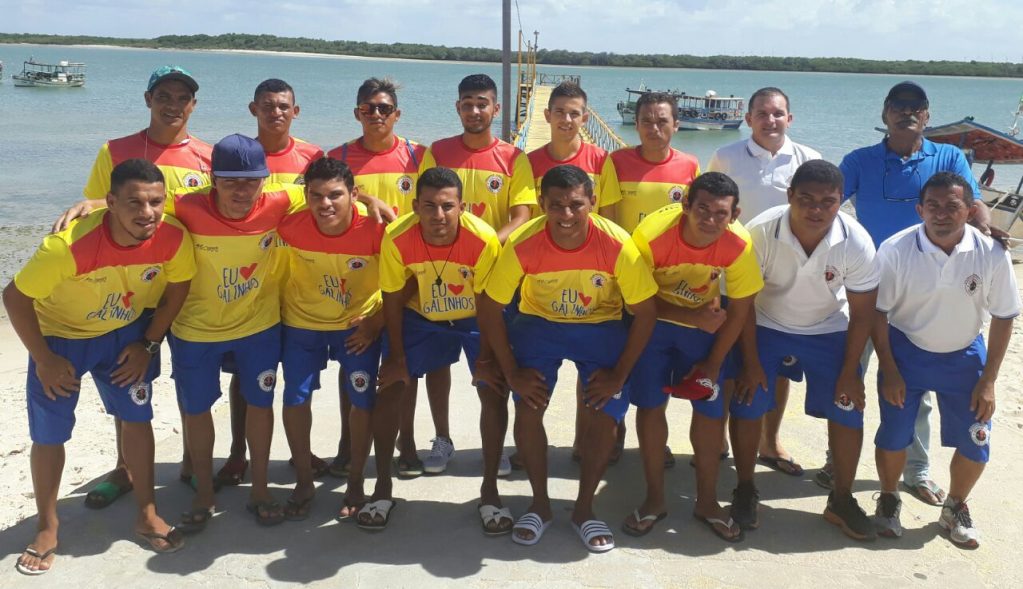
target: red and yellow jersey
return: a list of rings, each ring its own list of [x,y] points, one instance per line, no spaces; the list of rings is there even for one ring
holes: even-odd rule
[[[173,195],[182,191],[211,185],[211,164],[212,146],[190,135],[186,141],[172,145],[164,145],[153,142],[144,130],[138,133],[109,141],[103,145],[98,153],[83,193],[86,199],[104,199],[110,189],[110,175],[115,166],[128,159],[141,158],[154,163],[164,175],[168,200],[165,211],[168,215],[174,212],[172,200]]]
[[[408,279],[414,277],[418,285],[417,291],[407,303],[408,307],[430,320],[456,320],[477,315],[475,295],[481,292],[500,250],[500,245],[495,231],[482,220],[469,213],[460,214],[459,232],[455,240],[450,246],[434,246],[427,244],[423,238],[418,215],[413,213],[399,218],[388,225],[381,248],[380,287],[384,293],[402,291]]]
[[[668,158],[658,164],[642,158],[639,146],[619,149],[610,155],[619,188],[618,194],[606,193],[600,206],[617,205],[616,220],[622,227],[631,232],[648,215],[668,204],[682,202],[690,184],[700,173],[699,163],[694,156],[672,149]]]
[[[594,144],[583,143],[580,149],[574,156],[562,161],[553,159],[547,151],[547,145],[530,152],[528,156],[534,177],[536,194],[540,195],[541,182],[544,175],[552,168],[559,165],[573,165],[578,167],[589,175],[594,185],[594,192],[597,198],[595,210],[607,205],[601,195],[608,194],[618,195],[620,191],[616,174],[607,152]]]
[[[384,201],[400,216],[412,211],[412,203],[419,174],[419,168],[424,160],[426,147],[396,135],[393,146],[389,150],[381,152],[373,152],[364,147],[360,137],[329,151],[329,157],[346,162],[354,173],[356,186],[361,194],[367,194]]]
[[[636,304],[657,294],[657,285],[627,232],[610,221],[597,215],[591,215],[586,240],[582,246],[571,251],[560,248],[550,236],[546,228],[546,215],[531,220],[511,235],[487,281],[486,294],[496,301],[508,305],[521,283],[520,311],[556,322],[596,323],[622,318],[623,303]]]
[[[459,135],[434,142],[425,154],[420,173],[432,167],[444,167],[452,169],[460,178],[463,184],[463,200],[467,206],[467,210],[495,229],[499,229],[508,223],[511,207],[522,205],[533,207],[537,205],[534,180],[528,157],[520,150],[510,144],[495,138],[491,145],[478,151],[467,148]]]
[[[634,231],[633,240],[643,257],[651,268],[659,289],[658,297],[675,305],[688,308],[696,308],[720,295],[720,278],[723,272],[728,296],[735,298],[743,298],[759,292],[764,285],[757,259],[753,250],[751,236],[739,222],[733,222],[718,240],[704,248],[693,247],[683,240],[681,230],[685,218],[680,204],[665,207],[647,216]]]
[[[282,290],[282,322],[289,326],[320,331],[349,329],[353,319],[372,315],[380,309],[382,301],[379,283],[379,256],[385,226],[362,214],[353,206],[352,225],[343,233],[334,237],[321,232],[308,208],[303,206],[285,217],[278,227],[278,235],[289,247],[282,249],[288,257],[290,270],[287,282]]]
[[[167,284],[191,280],[196,271],[190,235],[177,220],[165,214],[153,237],[138,245],[128,248],[116,244],[110,234],[108,223],[109,212],[105,209],[72,222],[66,230],[47,236],[35,254],[15,277],[14,282],[19,291],[34,300],[34,306],[43,335],[75,339],[95,338],[135,321],[144,309],[156,307]]]
[[[266,183],[283,184],[304,184],[303,175],[310,162],[323,156],[323,150],[317,146],[290,136],[288,145],[283,151],[266,153],[267,166],[270,173]]]
[[[197,271],[185,302],[172,327],[175,337],[194,342],[213,342],[233,340],[253,334],[271,327],[280,321],[279,286],[271,271],[277,226],[284,217],[305,204],[302,187],[293,185],[267,185],[248,216],[243,219],[230,219],[220,214],[214,203],[215,188],[176,196],[177,216],[190,232],[194,243]]]

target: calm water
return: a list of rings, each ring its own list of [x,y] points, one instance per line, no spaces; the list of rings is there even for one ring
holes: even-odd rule
[[[198,52],[18,45],[0,45],[0,57],[6,69],[0,92],[0,226],[30,225],[49,220],[79,197],[93,160],[103,141],[141,130],[149,123],[143,95],[150,71],[168,62],[188,68],[199,81],[198,105],[190,120],[190,132],[211,143],[232,132],[255,134],[255,122],[246,109],[255,85],[269,77],[282,77],[295,87],[302,113],[293,126],[293,134],[329,149],[361,133],[352,115],[355,91],[364,78],[389,75],[400,83],[399,101],[403,114],[397,131],[424,143],[462,131],[454,109],[457,82],[465,75],[482,71],[500,81],[500,65]],[[821,151],[827,159],[837,162],[851,149],[879,141],[881,103],[887,91],[902,76],[762,72],[550,67],[542,71],[580,74],[591,104],[629,143],[637,142],[633,127],[623,127],[615,108],[626,87],[677,88],[696,95],[712,88],[720,94],[748,97],[756,88],[774,84],[788,92],[796,119],[790,136]],[[999,130],[1007,127],[1023,87],[1023,80],[923,77],[918,79],[931,98],[931,124],[949,123],[968,115]],[[30,55],[47,62],[63,59],[88,63],[88,83],[81,89],[15,88],[10,77]],[[704,165],[717,147],[750,134],[745,125],[738,131],[678,133],[674,145],[697,156]],[[1001,172],[995,184],[1015,184],[1019,176]]]

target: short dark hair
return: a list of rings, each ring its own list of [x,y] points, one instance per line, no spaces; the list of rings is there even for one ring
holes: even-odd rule
[[[799,166],[793,176],[790,182],[790,187],[794,189],[799,185],[811,182],[820,183],[839,190],[844,190],[844,177],[841,171],[838,167],[831,163],[822,159],[808,160]]]
[[[364,81],[357,90],[357,95],[356,106],[368,101],[377,94],[384,93],[390,97],[395,107],[399,106],[397,95],[398,86],[394,81],[389,78],[378,79],[375,76]]]
[[[354,189],[355,184],[353,174],[349,166],[344,162],[340,160],[325,156],[321,157],[310,162],[304,172],[303,176],[305,185],[312,181],[320,180],[324,181],[337,180],[342,180],[350,192]]]
[[[458,199],[462,201],[462,192],[463,188],[461,179],[453,170],[443,167],[435,167],[427,170],[419,176],[416,186],[416,199],[420,197],[424,187],[434,188],[438,190],[453,187],[457,189]]]
[[[678,105],[676,95],[666,92],[648,92],[641,95],[635,105],[635,117],[638,122],[640,113],[643,106],[663,103],[670,104],[673,121],[678,121]]]
[[[748,105],[748,112],[752,112],[753,106],[756,99],[761,98],[766,98],[772,96],[780,96],[784,98],[785,102],[786,110],[790,110],[790,104],[789,97],[780,89],[776,87],[765,87],[757,90],[750,97]]]
[[[559,98],[581,98],[585,104],[587,101],[587,94],[577,82],[569,81],[564,81],[553,88],[550,95],[548,103],[548,109],[552,107],[555,100]]]
[[[484,91],[492,91],[497,97],[497,86],[494,80],[489,76],[485,74],[472,74],[462,79],[458,86],[458,93],[460,97],[465,92]]]
[[[253,101],[256,101],[262,93],[274,93],[289,92],[294,99],[295,93],[292,87],[286,82],[280,79],[274,78],[270,78],[259,83],[255,89]]]
[[[706,172],[697,177],[690,185],[686,195],[686,201],[688,205],[692,205],[697,191],[702,190],[716,197],[726,197],[730,196],[734,197],[732,208],[733,212],[739,204],[739,189],[735,181],[725,174],[718,172]]]
[[[165,180],[164,176],[158,167],[150,161],[139,158],[134,158],[123,161],[113,168],[111,175],[110,192],[117,193],[127,182],[137,181],[145,183],[158,183],[165,184]]]
[[[972,205],[975,199],[975,195],[970,183],[961,176],[953,172],[943,171],[932,175],[926,182],[920,190],[918,203],[923,204],[926,192],[931,188],[947,188],[960,187],[962,190],[964,204],[968,205]]]
[[[582,186],[587,197],[593,197],[593,183],[591,178],[580,168],[574,165],[558,165],[547,171],[542,178],[540,188],[541,199],[546,192],[551,188],[571,189],[580,186]]]

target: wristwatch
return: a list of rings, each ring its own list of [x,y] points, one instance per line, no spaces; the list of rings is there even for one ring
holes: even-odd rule
[[[141,342],[143,344],[145,351],[151,355],[151,356],[155,356],[159,351],[161,346],[161,341],[151,341],[146,339],[142,339]]]

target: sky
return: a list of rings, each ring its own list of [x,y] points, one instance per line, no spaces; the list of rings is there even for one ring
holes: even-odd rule
[[[540,48],[576,51],[710,55],[754,55],[891,59],[1023,62],[1023,45],[1017,42],[1023,17],[1023,0],[516,0],[512,0],[513,51],[519,26],[530,38],[537,29]],[[249,33],[389,43],[397,42],[501,48],[501,0],[279,0],[272,2],[242,2],[232,0],[5,0],[0,32],[70,34],[146,38],[169,34]]]

